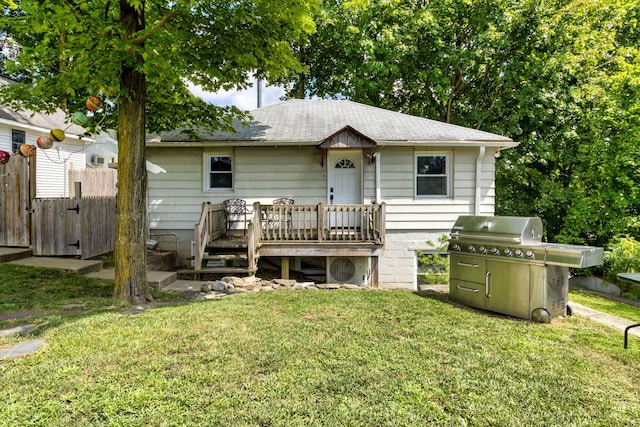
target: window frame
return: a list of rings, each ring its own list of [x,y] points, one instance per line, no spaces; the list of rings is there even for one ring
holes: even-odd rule
[[[203,154],[203,192],[224,192],[233,191],[235,186],[235,164],[233,156],[231,153],[215,152],[208,152]],[[226,173],[231,173],[231,187],[211,187],[211,174],[216,172],[211,170],[211,159],[214,157],[226,157],[230,159],[231,165],[231,171]]]
[[[22,144],[26,143],[26,132],[22,130],[16,129],[11,129],[11,148],[12,152],[18,152]],[[16,142],[15,134],[16,135],[21,135],[21,142]]]
[[[451,172],[452,168],[452,153],[447,151],[439,151],[435,152],[414,152],[414,172],[413,177],[414,197],[420,199],[445,198],[451,198],[451,192],[453,177]],[[418,177],[436,177],[440,178],[444,177],[446,181],[445,188],[446,186],[446,194],[418,194]],[[445,173],[441,174],[418,174],[418,159],[421,157],[445,157]]]

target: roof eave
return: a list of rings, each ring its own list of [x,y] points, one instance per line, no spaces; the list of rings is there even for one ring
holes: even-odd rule
[[[323,142],[314,140],[299,141],[289,141],[243,140],[189,141],[159,141],[147,141],[146,146],[151,147],[216,147],[241,146],[250,147],[258,146],[263,147],[292,146],[318,146]],[[477,147],[482,146],[503,149],[512,148],[517,146],[521,143],[510,140],[490,140],[486,141],[468,140],[456,140],[400,141],[395,140],[391,141],[376,141],[377,147],[399,147],[403,146],[434,147]]]

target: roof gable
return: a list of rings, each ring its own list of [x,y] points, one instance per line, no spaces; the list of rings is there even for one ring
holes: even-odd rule
[[[374,141],[361,133],[357,131],[350,126],[346,126],[328,137],[319,145],[321,149],[338,148],[348,149],[353,148],[370,148],[376,145]]]

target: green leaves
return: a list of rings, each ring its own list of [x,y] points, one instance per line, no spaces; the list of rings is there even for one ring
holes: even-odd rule
[[[18,59],[7,63],[9,73],[20,78],[25,85],[3,91],[4,102],[18,99],[29,109],[48,111],[61,107],[71,112],[82,106],[89,95],[103,95],[117,108],[119,96],[119,75],[122,65],[133,66],[146,75],[150,95],[147,106],[149,131],[167,130],[172,120],[181,119],[193,126],[201,126],[213,129],[230,120],[221,117],[236,110],[207,106],[189,94],[187,83],[193,83],[211,91],[247,85],[252,74],[271,80],[286,72],[298,72],[302,69],[290,50],[290,42],[304,39],[315,28],[309,12],[313,2],[302,0],[287,0],[276,5],[272,2],[243,0],[230,2],[170,1],[127,1],[134,8],[145,8],[145,29],[127,37],[120,26],[118,6],[107,0],[92,0],[79,3],[49,0],[40,2],[22,1],[17,16],[2,16],[0,25],[21,47]],[[132,52],[140,53],[143,61],[135,62]],[[102,124],[114,126],[108,117]]]
[[[348,98],[386,108],[506,135],[520,142],[520,147],[503,151],[497,163],[497,213],[509,215],[541,215],[550,240],[603,245],[625,228],[625,217],[636,216],[640,210],[637,136],[640,132],[640,8],[637,3],[614,0],[548,2],[504,0],[467,1],[463,0],[402,1],[380,0],[349,1],[323,2],[323,10],[316,15],[317,31],[299,50],[299,59],[308,67],[306,74],[289,75],[290,94]]]

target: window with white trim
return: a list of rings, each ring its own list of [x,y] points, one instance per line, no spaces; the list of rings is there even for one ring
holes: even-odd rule
[[[229,190],[233,188],[233,172],[232,157],[227,155],[205,155],[205,190]]]
[[[416,154],[415,159],[415,193],[416,197],[449,197],[450,177],[448,164],[449,162],[449,156],[446,154]]]
[[[26,138],[25,133],[24,131],[16,130],[12,130],[12,146],[11,150],[14,152],[18,152],[20,148],[21,145],[25,143]]]

